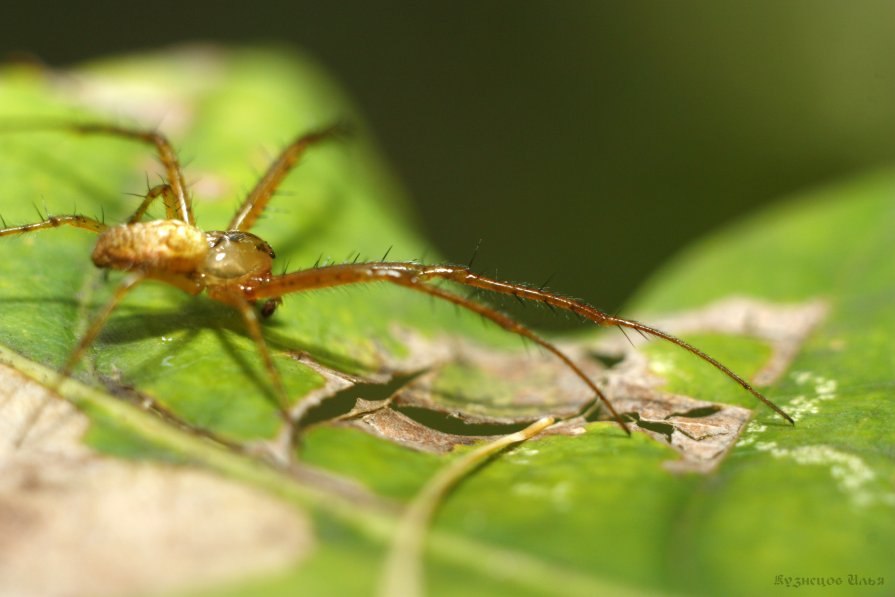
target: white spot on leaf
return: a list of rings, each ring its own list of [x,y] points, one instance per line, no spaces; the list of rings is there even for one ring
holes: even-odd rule
[[[760,442],[755,444],[756,451],[768,452],[776,459],[789,459],[801,465],[827,466],[839,489],[848,495],[856,506],[865,507],[877,502],[895,506],[895,493],[884,491],[875,491],[871,484],[876,479],[876,475],[867,463],[857,455],[841,451],[826,445],[816,445],[787,448],[779,447],[776,442]]]

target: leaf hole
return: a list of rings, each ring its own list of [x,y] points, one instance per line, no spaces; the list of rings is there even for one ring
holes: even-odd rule
[[[309,409],[302,418],[300,422],[302,427],[325,422],[347,414],[354,408],[359,398],[371,402],[381,402],[389,399],[393,394],[425,372],[424,370],[408,374],[397,374],[384,383],[357,383],[336,393],[319,404]]]
[[[525,428],[529,423],[518,423],[504,424],[491,422],[487,423],[475,423],[464,421],[456,416],[451,414],[413,406],[397,406],[395,410],[415,421],[433,430],[454,435],[473,436],[486,436],[510,434]]]
[[[647,421],[641,419],[638,413],[631,413],[630,415],[633,419],[636,425],[641,428],[664,436],[666,441],[670,444],[672,435],[675,429],[674,425],[670,423],[666,423],[655,421]]]
[[[588,351],[588,356],[602,364],[608,369],[613,368],[624,360],[624,353],[613,353],[603,352],[595,350]]]
[[[687,411],[671,413],[665,417],[666,420],[672,417],[677,417],[696,418],[707,417],[715,414],[722,410],[721,406],[713,405],[703,407],[695,408]]]

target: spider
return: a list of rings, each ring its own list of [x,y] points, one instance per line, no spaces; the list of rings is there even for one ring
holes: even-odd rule
[[[287,294],[337,286],[382,282],[393,284],[446,301],[473,312],[509,331],[533,342],[554,355],[588,387],[595,397],[579,410],[579,414],[589,414],[602,403],[623,430],[631,434],[627,424],[597,385],[559,348],[514,319],[486,305],[433,284],[440,280],[539,303],[574,313],[598,325],[626,328],[671,342],[712,365],[794,425],[793,419],[724,364],[679,338],[639,322],[610,315],[583,302],[540,288],[488,278],[463,266],[381,261],[318,266],[279,275],[271,273],[275,253],[269,244],[250,231],[264,211],[277,188],[310,147],[343,134],[346,128],[338,124],[300,135],[280,153],[242,203],[225,230],[204,231],[196,226],[187,185],[178,158],[169,140],[159,132],[101,123],[60,122],[21,126],[18,130],[51,129],[86,135],[104,135],[127,139],[152,146],[165,170],[166,181],[150,189],[133,215],[123,224],[109,226],[99,220],[79,214],[50,216],[31,224],[0,228],[0,236],[18,235],[70,225],[99,235],[91,259],[97,268],[125,272],[107,303],[97,312],[59,372],[57,383],[69,375],[127,293],[146,280],[169,284],[195,296],[205,291],[210,298],[237,309],[263,360],[281,416],[292,425],[287,393],[263,336],[259,317],[270,317]],[[148,208],[159,198],[165,206],[165,219],[144,221]]]

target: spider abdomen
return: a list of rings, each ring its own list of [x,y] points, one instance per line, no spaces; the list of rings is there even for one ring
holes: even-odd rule
[[[154,220],[156,221],[129,223],[108,228],[100,234],[92,255],[93,262],[97,267],[124,270],[138,269],[158,273],[187,274],[195,272],[204,260],[209,250],[205,232],[194,226],[177,220]]]

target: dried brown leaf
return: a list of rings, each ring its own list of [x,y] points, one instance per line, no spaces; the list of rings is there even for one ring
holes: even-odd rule
[[[309,521],[299,512],[259,492],[197,469],[145,462],[125,462],[96,454],[80,442],[89,421],[69,404],[52,397],[43,387],[6,366],[0,366],[0,420],[3,426],[0,459],[0,595],[112,595],[180,590],[235,580],[291,565],[311,551],[314,543]],[[17,437],[32,412],[48,400],[22,446],[14,447],[9,439]]]

